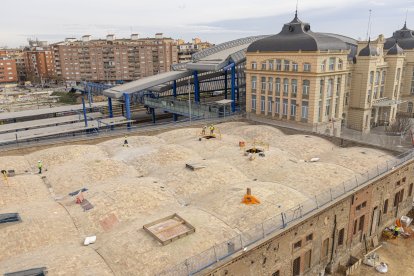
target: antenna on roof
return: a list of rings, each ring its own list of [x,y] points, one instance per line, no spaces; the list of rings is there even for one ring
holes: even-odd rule
[[[295,18],[298,18],[298,1],[300,0],[297,0],[295,14]]]
[[[404,28],[408,27],[406,26],[408,14],[408,9],[407,7],[405,20],[404,27]]]
[[[369,18],[367,30],[366,39],[367,41],[369,37],[370,37],[371,31],[371,17],[372,11],[370,8],[369,13]]]

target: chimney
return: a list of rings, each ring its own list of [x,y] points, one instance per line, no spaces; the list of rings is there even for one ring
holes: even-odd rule
[[[139,34],[131,34],[131,40],[138,40],[139,38]]]
[[[90,39],[91,35],[84,35],[83,37],[82,35],[82,40],[83,42],[87,42],[91,40]]]
[[[108,34],[106,37],[107,40],[109,41],[113,41],[115,39],[115,35],[113,34]]]

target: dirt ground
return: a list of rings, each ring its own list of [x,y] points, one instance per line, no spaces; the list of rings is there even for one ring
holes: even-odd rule
[[[375,252],[380,256],[380,261],[385,262],[388,266],[388,271],[387,275],[409,276],[414,275],[414,237],[412,234],[410,238],[406,239],[399,237],[397,239],[385,241],[382,243],[383,245],[380,249]],[[381,273],[377,272],[375,268],[362,264],[361,267],[354,275],[362,275],[366,276],[377,275],[381,275]],[[413,229],[414,226],[410,225]]]

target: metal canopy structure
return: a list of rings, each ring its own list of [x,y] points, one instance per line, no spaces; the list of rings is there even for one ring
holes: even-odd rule
[[[166,83],[193,76],[195,72],[215,72],[221,70],[230,63],[238,64],[245,61],[245,49],[253,42],[267,36],[254,36],[235,40],[221,44],[194,54],[191,62],[183,64],[176,64],[172,66],[173,71],[167,72],[133,81],[129,83],[110,88],[104,91],[103,94],[108,97],[120,99],[126,94],[131,94],[155,87],[155,90],[163,90],[159,87]],[[194,76],[194,80],[198,77]]]
[[[79,105],[69,105],[50,108],[31,110],[12,112],[0,113],[0,121],[4,120],[8,120],[17,119],[28,117],[32,117],[50,114],[61,113],[69,112],[74,111],[80,111],[84,108],[82,104],[77,104]],[[101,102],[97,103],[93,103],[89,108],[97,108],[107,106],[107,102]]]

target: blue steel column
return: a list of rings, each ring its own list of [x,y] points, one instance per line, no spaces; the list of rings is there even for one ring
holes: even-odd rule
[[[152,118],[152,120],[154,124],[156,123],[155,108],[151,108]]]
[[[112,118],[113,118],[113,111],[112,102],[112,98],[108,97],[108,103],[109,117]]]
[[[82,98],[82,102],[83,110],[84,119],[85,127],[89,127],[88,126],[86,111],[85,100],[83,96]]]
[[[175,79],[173,82],[173,95],[175,101],[177,94],[177,83]],[[174,113],[173,116],[173,120],[176,121],[178,120],[178,115]]]
[[[236,87],[235,80],[235,73],[236,69],[234,64],[231,68],[231,101],[232,99],[231,108],[232,112],[235,112],[235,104],[236,98],[235,91]]]
[[[194,88],[195,98],[195,102],[198,103],[200,102],[200,91],[199,87],[198,72],[196,71],[195,70],[193,74],[194,76]]]
[[[125,93],[123,94],[124,96],[125,105],[126,119],[129,121],[131,120],[130,105],[130,99],[129,94]],[[127,123],[127,128],[130,129],[131,127],[131,126],[130,122]]]
[[[227,70],[224,70],[225,77],[224,90],[225,90],[224,93],[224,98],[227,99],[228,97],[228,77]]]

